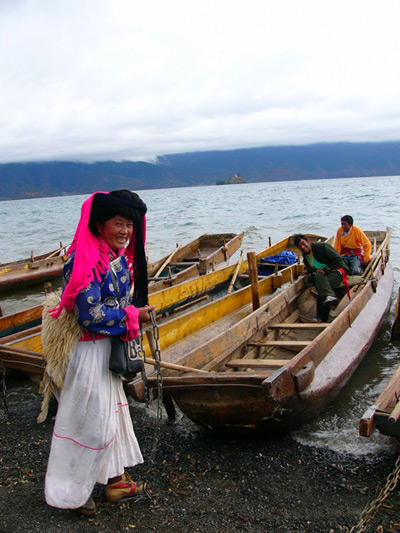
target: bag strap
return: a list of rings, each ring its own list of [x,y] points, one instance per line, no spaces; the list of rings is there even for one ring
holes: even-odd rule
[[[117,297],[118,302],[120,302],[119,293],[118,282],[116,274],[113,267],[111,263],[110,264],[110,274],[115,292]]]

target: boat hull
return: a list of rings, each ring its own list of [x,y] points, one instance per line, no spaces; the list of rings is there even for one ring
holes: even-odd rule
[[[0,275],[0,292],[4,293],[13,291],[37,284],[52,281],[60,277],[62,273],[66,257],[67,256],[63,255],[30,263],[26,263],[24,267],[9,270],[5,269]]]

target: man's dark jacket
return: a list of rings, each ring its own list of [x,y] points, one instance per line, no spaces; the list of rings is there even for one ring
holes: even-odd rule
[[[312,253],[316,260],[321,263],[326,264],[328,268],[323,269],[327,272],[331,270],[336,270],[339,268],[343,268],[347,273],[351,273],[350,272],[342,257],[330,244],[322,242],[311,243]],[[304,264],[309,272],[315,272],[316,270],[314,266],[310,265],[306,254],[303,253]]]

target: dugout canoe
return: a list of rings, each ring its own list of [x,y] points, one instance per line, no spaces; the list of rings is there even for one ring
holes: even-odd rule
[[[177,244],[176,248],[168,255],[153,263],[149,263],[148,268],[149,292],[152,293],[194,277],[205,274],[216,269],[219,264],[226,263],[229,259],[240,247],[242,243],[244,232],[237,234],[231,233],[205,234],[200,236],[186,245],[182,246]]]
[[[351,300],[345,295],[338,307],[340,312],[331,322],[323,323],[314,321],[316,301],[304,277],[299,278],[254,311],[232,313],[229,317],[218,320],[208,330],[208,335],[197,341],[193,335],[174,345],[172,355],[167,349],[161,353],[175,363],[197,369],[196,373],[181,373],[163,370],[163,390],[193,422],[203,427],[218,430],[254,430],[272,432],[292,429],[324,410],[341,391],[354,372],[375,338],[390,304],[393,286],[393,272],[389,260],[389,247],[390,231],[366,232],[375,244],[375,253],[364,273],[365,281],[351,289]],[[149,377],[149,387],[156,387],[156,378]]]
[[[394,371],[385,387],[372,406],[368,408],[360,420],[359,429],[360,436],[370,437],[376,428],[383,435],[391,436],[400,441],[400,364]],[[391,334],[391,342],[399,341],[400,333],[400,288],[399,288]]]
[[[245,260],[236,264],[176,285],[149,295],[149,303],[155,305],[160,317],[159,324],[160,345],[162,350],[167,349],[183,338],[196,333],[206,335],[210,324],[249,304],[252,300],[251,287],[248,285],[227,295],[227,287],[235,274],[244,275],[248,268],[248,262]],[[44,362],[42,357],[43,349],[41,343],[40,326],[9,335],[0,339],[0,360],[7,367],[29,373],[36,382],[43,372]],[[270,276],[261,278],[259,284],[259,293],[262,301],[282,285],[296,278],[304,268],[298,264],[283,266]],[[272,256],[286,249],[295,249],[292,235],[258,253],[257,258]],[[149,355],[151,350],[147,336],[148,326],[144,330],[144,350]],[[311,240],[325,240],[319,235],[309,235]],[[7,352],[7,348],[20,350],[20,354]],[[218,294],[215,300],[208,294],[214,291]],[[131,391],[136,398],[135,385]],[[241,283],[249,283],[245,277]],[[0,324],[6,317],[0,319]],[[207,297],[199,301],[202,296]],[[191,307],[185,309],[186,304]]]
[[[60,247],[45,254],[34,256],[32,251],[31,257],[17,261],[0,264],[0,292],[8,292],[32,285],[53,280],[61,275],[66,257],[65,255],[66,247],[60,243]]]
[[[400,364],[395,370],[389,381],[373,405],[368,408],[360,420],[359,429],[360,436],[370,437],[376,428],[383,435],[391,436],[400,441]]]

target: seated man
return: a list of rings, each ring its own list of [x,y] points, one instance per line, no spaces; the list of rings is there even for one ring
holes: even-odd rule
[[[334,247],[343,258],[346,264],[349,268],[352,274],[357,275],[362,274],[362,265],[371,260],[371,243],[363,231],[357,226],[353,226],[353,219],[350,215],[346,215],[341,218],[341,225],[337,231]]]
[[[317,318],[325,323],[328,319],[331,306],[339,302],[334,290],[344,286],[342,284],[343,278],[347,280],[347,274],[351,272],[344,261],[342,256],[329,244],[324,242],[310,242],[308,238],[301,234],[294,235],[294,243],[303,254],[304,264],[309,274],[313,274],[313,282],[318,293],[317,306]]]

